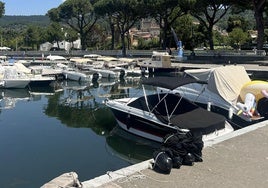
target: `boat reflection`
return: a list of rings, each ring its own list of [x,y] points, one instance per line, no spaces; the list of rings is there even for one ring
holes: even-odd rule
[[[20,101],[28,101],[32,98],[31,97],[28,90],[26,89],[0,89],[0,109],[9,109],[14,108],[17,102]]]
[[[156,142],[134,135],[129,133],[122,129],[118,126],[116,126],[110,133],[106,138],[107,146],[109,151],[116,156],[130,163],[131,164],[135,164],[141,162],[145,160],[151,159],[155,150],[159,149],[160,145],[161,144]]]
[[[99,135],[103,136],[108,134],[116,124],[116,122],[112,115],[110,111],[103,103],[104,98],[102,96],[108,95],[116,82],[109,83],[103,84],[106,82],[98,82],[98,87],[92,83],[81,83],[73,81],[65,81],[61,83],[63,89],[59,92],[52,96],[48,98],[48,103],[45,109],[45,113],[49,116],[53,117],[57,117],[62,123],[69,127],[78,128],[89,128]]]

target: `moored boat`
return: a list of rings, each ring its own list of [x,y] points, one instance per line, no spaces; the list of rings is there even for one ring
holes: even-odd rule
[[[171,59],[171,55],[170,55],[166,52],[158,52],[154,51],[150,59],[145,60],[139,63],[139,65],[144,71],[147,70],[150,72],[148,73],[154,73],[177,72],[179,71],[179,67],[172,66]]]
[[[204,140],[212,139],[218,136],[226,134],[233,131],[231,125],[226,122],[226,118],[223,116],[206,110],[177,94],[171,92],[159,93],[147,95],[143,86],[144,96],[116,99],[111,100],[107,99],[105,103],[112,111],[120,127],[131,133],[142,137],[159,142],[162,142],[164,137],[169,134],[176,133],[185,134],[190,131],[195,134],[202,135]],[[156,77],[143,80],[143,84],[164,87],[172,90],[176,88],[180,85],[196,82],[198,80],[192,78],[160,77]]]
[[[268,89],[268,82],[260,81],[251,81],[244,67],[237,65],[232,65],[226,66],[208,69],[193,69],[185,70],[183,77],[193,77],[199,80],[201,82],[187,84],[179,87],[173,90],[174,93],[178,93],[189,100],[206,109],[224,115],[234,128],[238,129],[264,120],[268,113],[268,109],[263,107],[268,105],[267,100],[260,100],[260,98],[267,98],[261,94],[262,90]],[[249,93],[253,94],[250,106],[248,109],[244,109],[245,103],[246,105],[245,96]],[[166,88],[157,88],[165,92],[166,92]],[[254,113],[251,112],[254,108]]]
[[[26,76],[26,75],[22,73],[17,71],[13,66],[0,66],[0,88],[25,88],[30,82],[30,78]]]

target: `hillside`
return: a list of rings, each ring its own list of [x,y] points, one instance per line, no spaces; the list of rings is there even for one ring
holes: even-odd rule
[[[29,25],[36,25],[46,27],[49,23],[49,19],[47,16],[43,16],[42,15],[38,16],[4,16],[1,18],[0,19],[0,26],[1,28],[5,28],[14,29],[23,28]]]

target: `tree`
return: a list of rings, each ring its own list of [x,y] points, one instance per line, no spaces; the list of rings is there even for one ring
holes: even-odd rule
[[[133,27],[135,23],[136,23],[147,15],[147,10],[145,1],[139,0],[99,0],[95,5],[95,9],[97,10],[98,8],[98,13],[102,12],[100,11],[101,9],[103,13],[102,15],[108,14],[112,17],[111,24],[115,23],[120,33],[121,42],[122,46],[122,56],[126,56],[126,45],[125,36],[129,34],[128,33],[129,29]]]
[[[32,25],[30,25],[27,29],[25,33],[24,42],[25,40],[26,47],[31,47],[32,50],[36,49],[38,45],[40,40],[40,36],[39,34],[40,28],[36,26]]]
[[[233,31],[229,33],[229,40],[231,45],[235,45],[238,49],[241,49],[241,45],[242,45],[246,42],[248,38],[248,34],[245,32],[240,28],[235,28],[232,30]]]
[[[2,17],[4,15],[5,11],[5,3],[1,1],[0,2],[0,17]]]
[[[199,20],[200,24],[202,24],[206,29],[207,34],[205,35],[208,37],[209,45],[211,50],[214,50],[213,35],[213,28],[216,23],[219,22],[220,19],[224,17],[228,10],[231,6],[231,4],[229,0],[215,0],[211,1],[203,0],[196,0],[196,1],[195,5],[193,9],[191,9],[191,14],[196,18]]]
[[[247,31],[247,30],[251,29],[249,25],[249,23],[245,18],[240,15],[231,15],[228,19],[228,25],[226,30],[227,32],[231,32],[233,29],[238,27],[242,29],[243,31]]]
[[[86,38],[87,36],[90,32],[95,24],[97,20],[97,18],[94,13],[93,6],[89,0],[67,0],[63,3],[57,8],[52,9],[48,11],[48,15],[51,20],[56,22],[60,22],[67,25],[77,32],[80,36],[82,49],[85,50],[87,46],[86,42]]]
[[[46,31],[47,41],[48,41],[52,43],[56,42],[57,44],[58,49],[60,48],[59,43],[59,42],[63,40],[65,36],[65,34],[63,30],[63,28],[60,24],[56,22],[52,22],[48,27]]]
[[[152,2],[147,6],[149,6],[150,14],[156,20],[160,27],[161,31],[160,41],[162,41],[162,48],[165,49],[168,45],[168,33],[171,33],[171,29],[172,25],[177,19],[178,18],[186,14],[192,6],[193,5],[193,1],[189,0],[179,0],[181,1],[175,0],[152,0]]]
[[[102,1],[98,1],[95,5],[94,3],[94,9],[95,13],[107,19],[108,21],[111,33],[111,50],[113,50],[115,45],[115,28],[116,24],[115,21],[116,21],[113,16],[114,12],[113,8],[111,6],[112,1],[100,0]]]
[[[265,35],[264,30],[264,19],[265,7],[266,9],[268,4],[267,0],[233,0],[232,2],[236,7],[239,10],[252,9],[254,12],[254,17],[256,21],[256,28],[258,33],[257,40],[257,49],[260,50],[263,48],[264,38]]]

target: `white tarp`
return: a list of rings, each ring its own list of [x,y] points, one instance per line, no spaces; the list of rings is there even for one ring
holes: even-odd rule
[[[231,65],[229,66],[223,66],[210,69],[205,69],[186,71],[186,73],[208,82],[207,89],[219,95],[227,101],[231,102],[232,103],[236,103],[243,85],[251,80],[248,75],[244,67],[243,66],[235,65]]]

